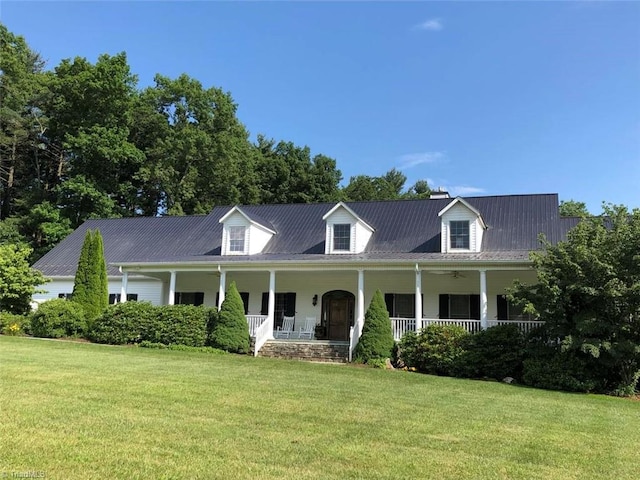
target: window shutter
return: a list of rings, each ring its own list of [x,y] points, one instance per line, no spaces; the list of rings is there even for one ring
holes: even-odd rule
[[[244,312],[246,316],[248,313],[249,296],[249,292],[240,292],[240,295],[242,299],[244,306]]]
[[[260,314],[263,315],[268,315],[268,300],[269,296],[268,292],[263,292],[262,295],[261,307],[261,311]]]
[[[220,291],[216,292],[216,299],[215,304],[218,308],[219,309],[221,305],[220,304],[219,300],[220,298],[219,292]]]
[[[284,315],[287,316],[295,316],[296,310],[296,293],[290,292],[285,294]]]
[[[386,307],[390,317],[394,317],[394,307],[393,309],[394,294],[388,294],[388,293],[384,295],[384,296]]]
[[[473,319],[480,320],[480,295],[470,295],[470,318]]]
[[[197,306],[203,305],[204,301],[204,292],[195,292],[194,295],[194,305]]]
[[[174,304],[176,305],[181,304],[181,293],[179,292],[174,292]]]
[[[508,303],[506,297],[503,295],[497,295],[497,304],[498,320],[508,320]]]
[[[449,318],[449,295],[447,294],[440,294],[439,297],[439,318],[441,319],[445,319]]]

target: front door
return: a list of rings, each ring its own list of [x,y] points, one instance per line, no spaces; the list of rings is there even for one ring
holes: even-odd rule
[[[350,292],[340,291],[327,292],[323,297],[323,301],[324,317],[326,321],[327,333],[328,340],[348,340],[350,328],[353,323],[354,297]]]

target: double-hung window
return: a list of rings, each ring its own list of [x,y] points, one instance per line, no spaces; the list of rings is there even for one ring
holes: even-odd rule
[[[245,241],[246,227],[242,226],[229,226],[229,251],[236,253],[245,253]]]
[[[333,250],[336,251],[347,251],[347,252],[351,250],[351,224],[333,224]]]
[[[470,249],[469,221],[450,221],[450,249]]]

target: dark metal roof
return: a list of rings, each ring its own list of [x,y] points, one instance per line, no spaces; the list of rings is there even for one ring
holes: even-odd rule
[[[488,228],[484,233],[482,254],[440,254],[440,219],[437,214],[454,199],[439,199],[363,202],[347,202],[350,208],[375,229],[365,253],[358,255],[325,256],[325,222],[321,219],[335,204],[331,203],[311,204],[247,205],[240,208],[253,219],[277,232],[266,246],[262,254],[249,257],[221,256],[222,226],[219,221],[233,206],[216,207],[207,216],[163,217],[141,217],[118,219],[89,220],[33,265],[48,276],[74,276],[79,253],[87,229],[99,229],[104,239],[105,257],[108,263],[132,263],[211,262],[230,263],[249,260],[259,262],[315,261],[319,262],[400,260],[457,261],[526,260],[528,251],[539,248],[538,235],[542,233],[553,243],[565,238],[568,230],[579,222],[578,218],[560,218],[558,211],[558,198],[556,194],[465,197],[466,201],[480,212]],[[109,275],[118,275],[118,269],[110,265]]]

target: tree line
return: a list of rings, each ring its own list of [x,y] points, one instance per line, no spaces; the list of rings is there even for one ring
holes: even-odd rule
[[[24,38],[14,34],[0,23],[0,243],[27,242],[34,250],[33,259],[41,256],[87,218],[199,214],[208,213],[214,205],[331,202],[341,200],[378,200],[427,197],[431,191],[425,180],[405,189],[406,176],[394,168],[382,176],[357,175],[345,186],[341,187],[342,174],[335,159],[285,140],[275,140],[261,133],[252,141],[247,129],[236,116],[237,106],[230,93],[216,87],[206,87],[186,74],[173,79],[157,73],[152,87],[139,88],[137,76],[132,72],[125,53],[101,55],[94,64],[84,58],[65,59],[52,69],[48,69],[42,57],[31,49]]]

